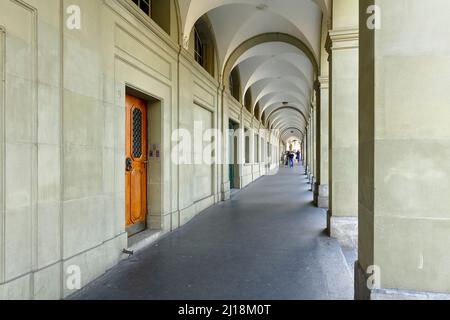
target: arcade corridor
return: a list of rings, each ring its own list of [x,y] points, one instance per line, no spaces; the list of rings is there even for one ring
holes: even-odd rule
[[[297,167],[293,169],[283,169],[275,176],[265,176],[235,195],[233,199],[208,209],[187,225],[121,263],[105,275],[71,298],[76,299],[241,299],[353,299],[353,282],[351,273],[337,240],[325,236],[326,212],[312,206],[313,197],[303,169]]]
[[[119,299],[263,299],[450,300],[450,125],[450,40],[449,0],[0,0],[0,300]],[[270,174],[299,150],[303,166]]]

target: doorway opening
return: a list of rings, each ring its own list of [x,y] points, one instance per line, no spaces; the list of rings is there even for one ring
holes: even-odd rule
[[[161,192],[162,152],[161,148],[162,126],[162,120],[161,101],[144,94],[134,89],[126,88],[125,157],[125,215],[126,231],[130,238],[147,230],[161,230],[162,226],[162,196]]]
[[[229,172],[230,190],[239,189],[238,177],[236,176],[238,172],[238,136],[234,133],[239,129],[239,125],[231,119],[229,121],[229,149]]]

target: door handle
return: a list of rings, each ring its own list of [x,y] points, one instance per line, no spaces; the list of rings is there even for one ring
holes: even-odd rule
[[[126,161],[126,171],[128,172],[132,171],[132,160],[131,158],[127,158]]]

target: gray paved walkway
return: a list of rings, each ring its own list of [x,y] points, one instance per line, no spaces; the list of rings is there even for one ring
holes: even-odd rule
[[[324,232],[326,225],[326,212],[312,206],[312,196],[301,168],[292,169],[282,169],[277,175],[264,177],[235,195],[231,201],[222,203],[207,210],[187,225],[129,259],[122,262],[112,270],[73,297],[75,299],[241,299],[353,299],[353,285],[349,268],[336,240],[328,238]]]

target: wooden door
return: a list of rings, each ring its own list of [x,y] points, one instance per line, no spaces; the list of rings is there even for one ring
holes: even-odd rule
[[[126,157],[125,161],[126,179],[126,225],[129,236],[145,230],[148,209],[147,208],[147,167],[148,163],[147,148],[147,102],[143,100],[127,95],[126,100]]]

